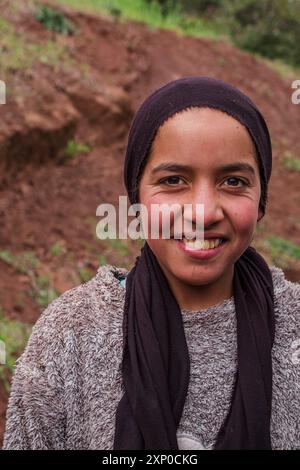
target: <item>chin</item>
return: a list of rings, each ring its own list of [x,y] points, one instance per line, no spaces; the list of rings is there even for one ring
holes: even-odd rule
[[[217,267],[212,265],[197,265],[193,265],[187,266],[183,268],[177,264],[177,266],[165,264],[162,266],[165,272],[166,269],[169,275],[170,275],[178,281],[187,285],[196,286],[203,286],[207,285],[212,284],[225,274],[225,271],[228,270],[221,266]]]
[[[204,285],[211,284],[218,280],[224,273],[224,271],[223,270],[219,270],[207,268],[200,267],[200,268],[184,275],[181,275],[182,281],[188,284],[193,285]]]

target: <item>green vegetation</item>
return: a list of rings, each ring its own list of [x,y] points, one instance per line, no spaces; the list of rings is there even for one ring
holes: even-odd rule
[[[50,254],[54,257],[58,257],[64,253],[65,253],[65,247],[62,243],[58,242],[57,242],[50,246]]]
[[[30,69],[35,62],[40,62],[54,67],[60,64],[68,65],[73,64],[65,45],[50,40],[44,43],[31,43],[24,34],[17,33],[12,25],[7,21],[1,18],[0,19],[0,69],[2,72],[9,71],[14,71],[22,69]]]
[[[297,245],[289,241],[277,236],[272,235],[263,240],[261,246],[264,248],[271,258],[274,264],[282,268],[283,269],[287,269],[290,265],[292,263],[296,261],[300,261],[300,246]]]
[[[97,224],[99,223],[99,219],[95,217],[90,216],[86,218],[86,222],[91,228],[94,239],[99,246],[86,245],[86,249],[96,257],[100,265],[111,264],[117,263],[121,267],[127,268],[131,266],[135,258],[146,241],[142,239],[133,240],[127,239],[108,239],[101,240],[97,237],[96,230]]]
[[[103,244],[104,242],[107,247],[108,252],[109,251],[113,251],[121,257],[131,256],[130,255],[130,249],[126,240],[112,239],[103,240]]]
[[[0,251],[0,259],[1,259],[15,268],[18,273],[28,274],[32,289],[28,292],[30,296],[40,307],[44,308],[53,300],[58,297],[59,293],[54,289],[48,277],[44,275],[39,274],[37,270],[40,264],[40,262],[35,253],[31,251],[22,252],[14,255],[8,250]]]
[[[19,253],[14,255],[8,250],[0,251],[0,259],[11,265],[20,273],[27,273],[38,266],[39,261],[36,255],[33,251],[27,251]]]
[[[84,268],[78,268],[78,272],[81,282],[83,282],[84,283],[89,281],[94,275],[95,274],[88,269],[83,267]]]
[[[286,63],[281,59],[269,59],[265,57],[263,57],[259,54],[253,53],[254,56],[261,61],[268,67],[273,70],[279,75],[286,80],[291,82],[300,76],[300,66],[290,65]]]
[[[80,10],[98,12],[109,15],[118,21],[134,20],[144,22],[152,28],[169,28],[185,34],[199,37],[203,36],[215,39],[227,40],[248,51],[270,59],[279,59],[293,66],[300,66],[300,56],[298,52],[298,45],[300,41],[300,0],[294,0],[158,0],[87,0],[83,2],[79,0],[55,0],[60,4],[66,4]]]
[[[251,52],[255,52],[271,59],[279,58],[292,65],[300,65],[300,58],[298,50],[298,46],[300,39],[300,4],[299,0],[288,1],[284,0],[221,0],[219,10],[219,21],[222,22],[233,39],[234,43],[241,48]]]
[[[9,393],[10,387],[10,377],[13,372],[16,360],[24,349],[28,340],[31,331],[31,327],[29,324],[16,320],[10,319],[4,315],[3,311],[0,311],[0,340],[4,342],[5,347],[6,363],[0,366],[0,382],[2,382],[7,392]]]
[[[106,256],[101,253],[99,254],[97,254],[97,258],[100,266],[106,265],[108,262],[106,258]]]
[[[290,170],[300,172],[300,159],[292,153],[288,151],[285,151],[282,160],[283,160],[283,164]]]
[[[92,230],[91,230],[94,240],[99,241],[99,240],[96,233],[96,227],[98,223],[98,219],[94,216],[88,216],[85,220],[87,225],[89,225]]]
[[[201,17],[211,21],[215,27],[230,36],[234,43],[239,47],[250,52],[256,53],[271,59],[281,59],[292,65],[300,65],[300,58],[297,45],[300,39],[300,0],[171,0],[167,2],[160,0],[159,2],[167,15],[175,5],[182,7],[182,14],[190,14],[196,17]],[[151,3],[155,0],[147,0]]]
[[[67,146],[65,150],[64,155],[67,158],[72,158],[78,154],[83,153],[89,153],[91,150],[91,146],[87,144],[79,143],[75,142],[74,140],[70,140],[67,144]]]
[[[63,13],[55,10],[45,5],[42,5],[37,8],[35,15],[36,20],[42,23],[48,30],[66,35],[72,35],[75,31],[75,25],[71,21],[67,19]]]
[[[36,303],[43,309],[47,307],[51,302],[59,296],[58,292],[52,285],[50,280],[47,276],[43,275],[36,275],[34,276],[30,276],[31,280],[32,288],[29,294]]]
[[[201,37],[208,37],[212,39],[218,39],[222,37],[223,40],[226,40],[218,30],[214,23],[204,18],[183,14],[182,7],[179,3],[174,2],[173,8],[168,10],[166,15],[163,7],[157,2],[149,2],[145,0],[86,0],[83,2],[80,0],[56,0],[56,4],[68,5],[78,10],[91,12],[95,13],[99,12],[107,16],[111,17],[120,22],[128,20],[143,22],[148,25],[152,29],[163,28],[176,30],[178,33]]]
[[[6,262],[7,263],[13,265],[14,259],[10,251],[8,250],[2,250],[4,251],[0,251],[0,258],[1,260]]]
[[[300,246],[296,245],[293,243],[287,240],[285,240],[279,237],[274,236],[270,236],[269,241],[270,245],[273,249],[285,254],[296,260],[300,260]]]
[[[145,242],[145,240],[143,239],[138,239],[133,242],[138,246],[139,250],[140,249],[144,246]]]

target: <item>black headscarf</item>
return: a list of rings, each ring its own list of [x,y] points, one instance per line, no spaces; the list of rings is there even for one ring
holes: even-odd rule
[[[122,373],[125,392],[117,407],[114,449],[130,449],[165,450],[178,449],[176,433],[182,414],[188,388],[190,373],[189,356],[180,308],[154,254],[146,242],[134,266],[127,276],[123,326],[124,342]],[[237,322],[237,339],[238,361],[234,389],[229,412],[218,434],[214,449],[271,449],[270,426],[272,395],[272,371],[271,350],[274,339],[274,329],[273,284],[270,270],[264,258],[250,245],[234,265],[233,288]],[[264,214],[267,200],[267,185],[270,178],[272,166],[272,153],[269,133],[264,118],[252,101],[238,89],[223,81],[211,77],[191,76],[172,81],[152,93],[142,104],[135,116],[130,129],[125,161],[124,178],[131,204],[138,202],[138,183],[158,128],[172,115],[190,107],[209,107],[221,110],[233,116],[247,128],[254,142],[258,156],[262,194],[260,205]]]

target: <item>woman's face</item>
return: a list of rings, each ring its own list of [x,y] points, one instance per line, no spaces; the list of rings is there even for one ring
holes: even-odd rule
[[[147,241],[168,279],[176,281],[177,285],[212,286],[216,283],[221,283],[230,276],[232,277],[234,264],[251,243],[258,219],[263,215],[259,208],[261,190],[260,183],[259,170],[255,157],[255,147],[247,129],[232,117],[221,111],[209,108],[192,108],[176,114],[166,121],[159,129],[152,147],[152,151],[141,178],[139,188],[139,202],[146,205],[150,217],[151,211],[151,204],[168,204],[179,203],[183,208],[183,204],[204,204],[204,238],[214,232],[225,238],[225,242],[217,254],[208,259],[199,259],[179,245],[176,239],[148,239]],[[247,164],[251,169],[227,169],[222,167],[241,164]],[[173,167],[158,169],[163,163]],[[151,217],[149,218],[148,233],[151,234]],[[193,209],[193,225],[196,220]]]

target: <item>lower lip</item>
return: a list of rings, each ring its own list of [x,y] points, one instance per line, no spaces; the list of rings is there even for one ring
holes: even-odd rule
[[[203,250],[192,249],[188,247],[184,244],[182,240],[178,239],[174,239],[180,249],[186,254],[191,257],[195,259],[200,259],[205,260],[210,259],[218,255],[224,248],[228,240],[224,240],[220,245],[215,248],[207,249],[208,250],[201,249]]]

